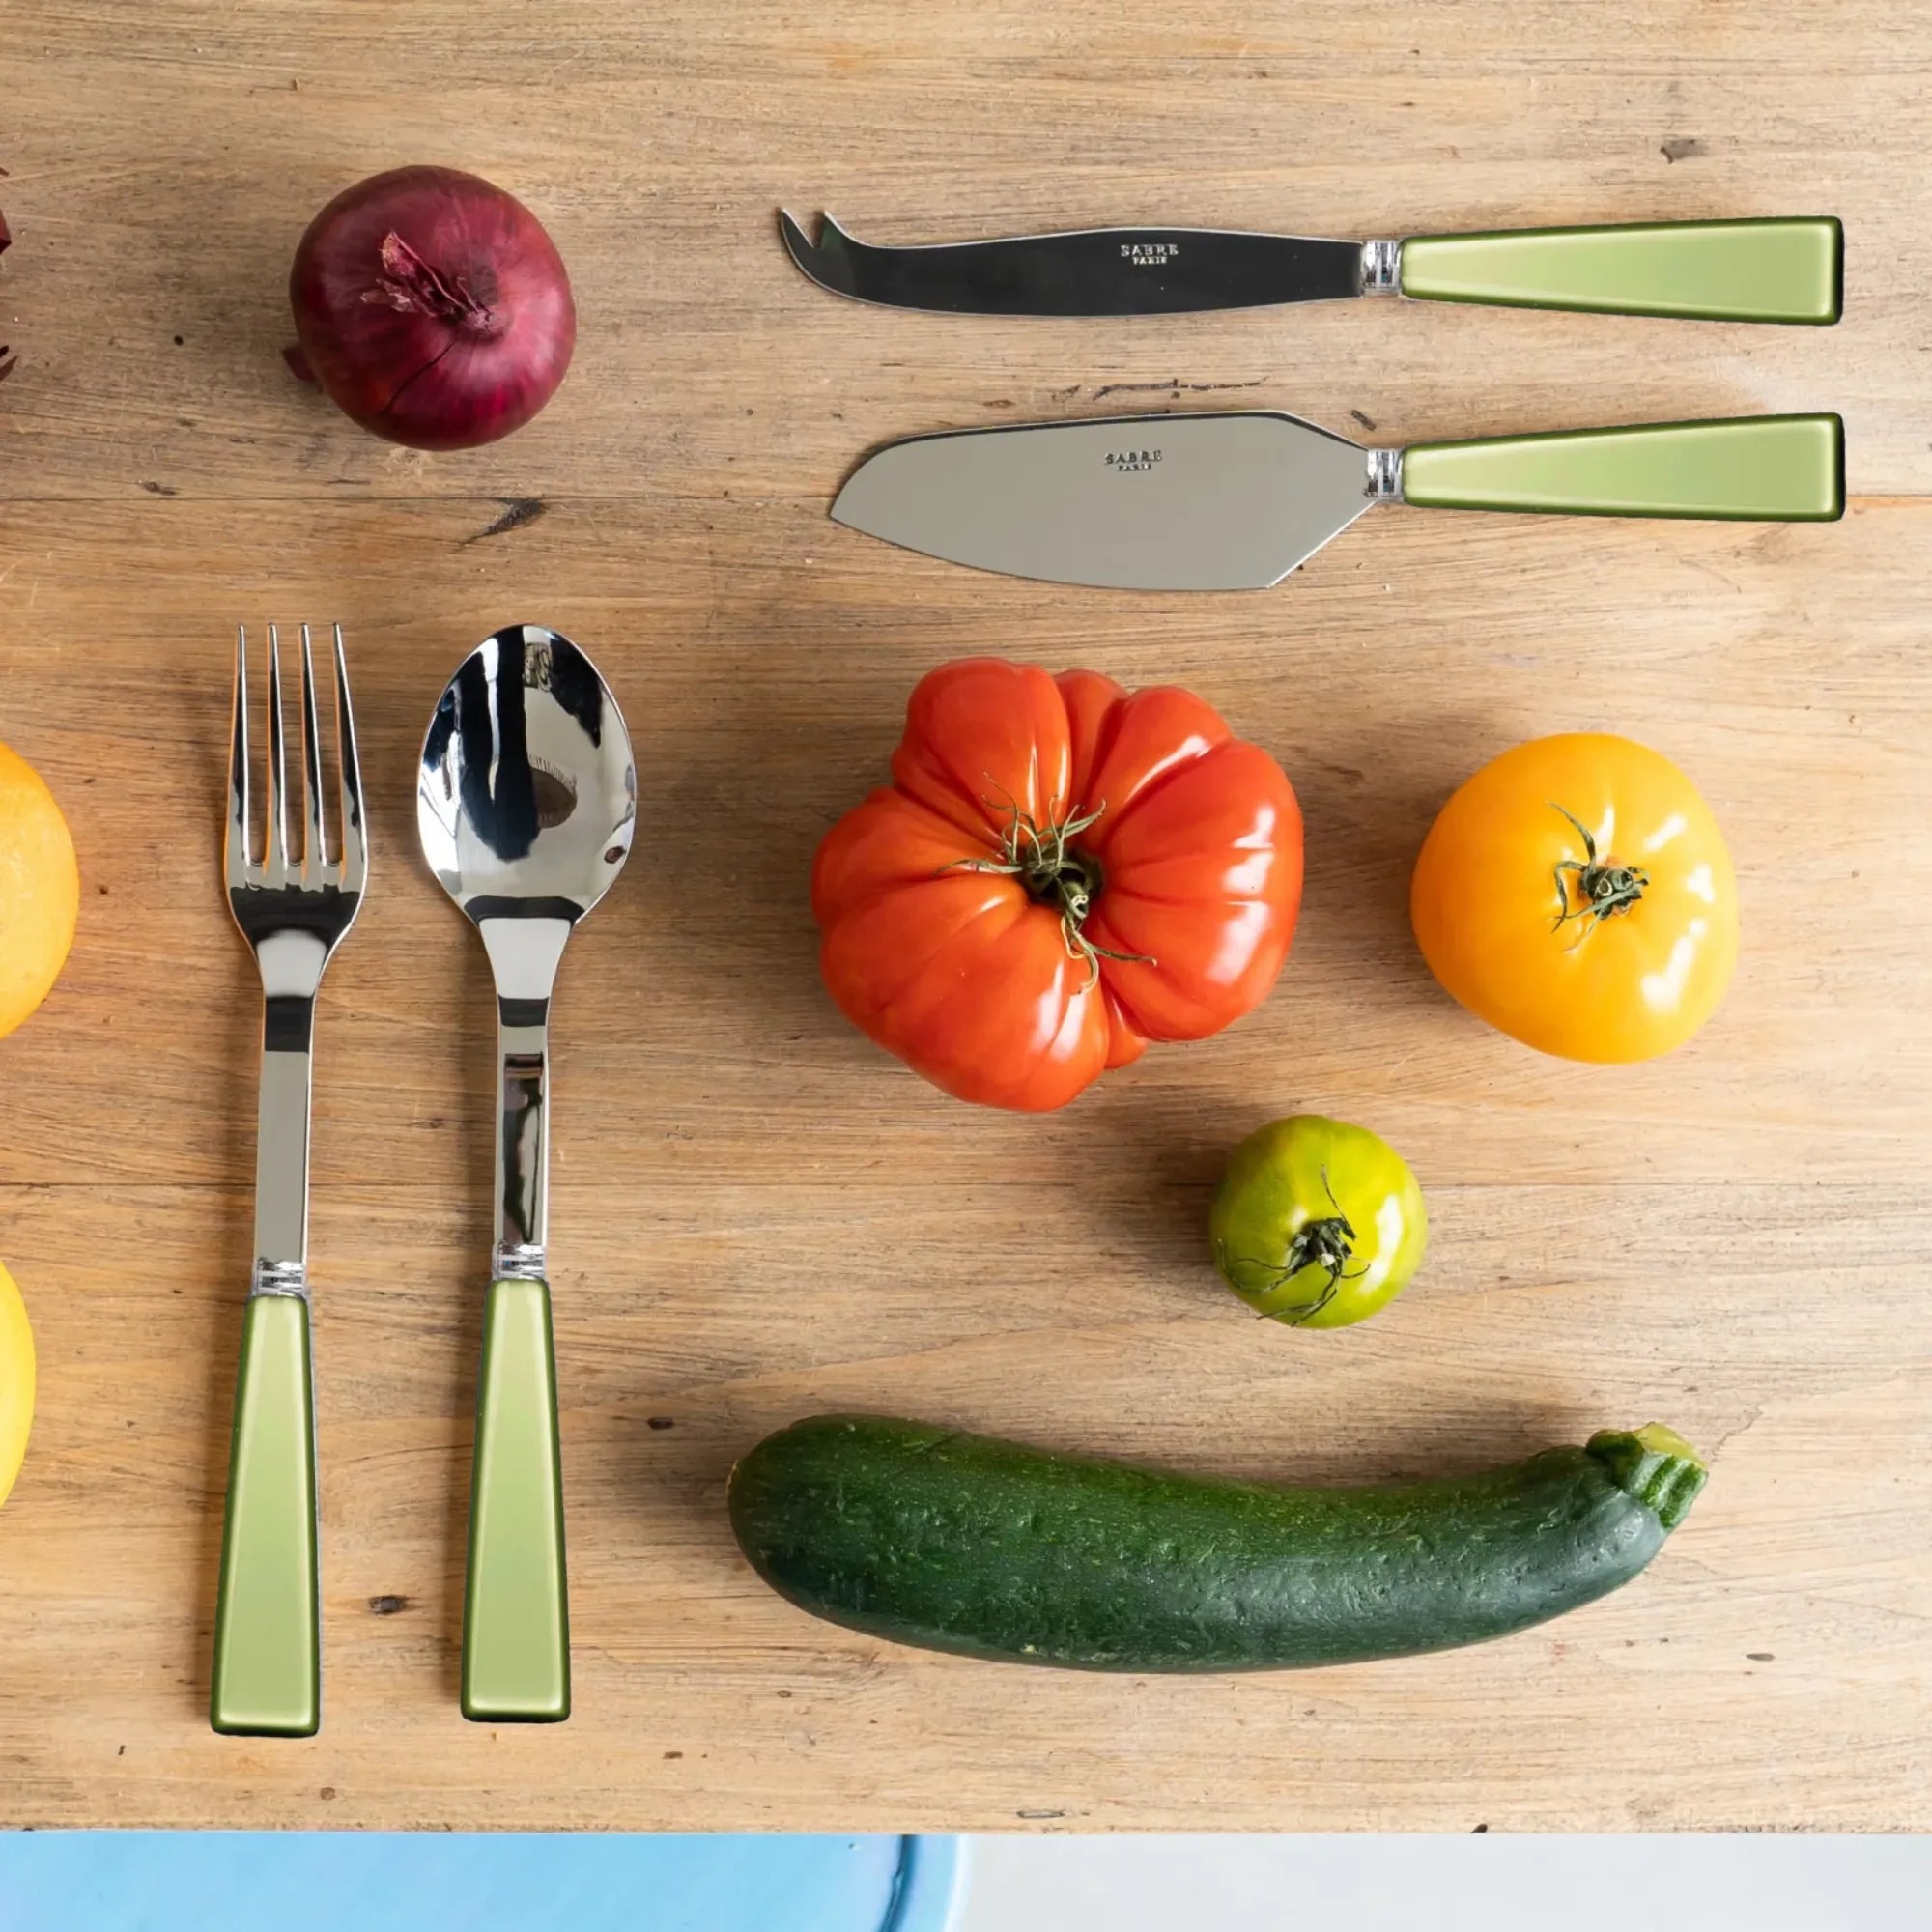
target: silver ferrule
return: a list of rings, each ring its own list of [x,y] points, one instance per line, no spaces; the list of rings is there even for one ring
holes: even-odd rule
[[[1400,263],[1402,243],[1397,240],[1371,240],[1364,242],[1362,248],[1362,291],[1364,295],[1400,293]]]
[[[276,1261],[259,1257],[254,1261],[250,1290],[251,1296],[281,1295],[307,1299],[308,1295],[304,1263],[293,1261]]]
[[[526,1243],[497,1243],[493,1252],[492,1280],[541,1280],[545,1278],[546,1257],[542,1246]]]
[[[1371,500],[1378,502],[1402,500],[1402,451],[1397,448],[1372,448],[1367,451],[1367,483],[1366,494]]]

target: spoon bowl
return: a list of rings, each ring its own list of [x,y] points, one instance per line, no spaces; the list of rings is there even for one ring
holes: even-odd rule
[[[589,658],[564,636],[537,625],[513,625],[485,639],[458,668],[438,703],[423,748],[417,797],[418,833],[425,858],[444,888],[473,922],[496,916],[581,917],[601,899],[628,859],[635,826],[636,778],[630,742],[619,709]]]

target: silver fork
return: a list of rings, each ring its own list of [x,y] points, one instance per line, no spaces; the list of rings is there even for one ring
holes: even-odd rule
[[[332,627],[342,821],[332,859],[324,840],[322,755],[309,626],[301,626],[302,838],[299,852],[291,849],[278,630],[269,626],[267,833],[260,863],[251,851],[249,709],[246,628],[238,630],[224,874],[233,916],[257,958],[266,1001],[258,1123],[254,1258],[238,1379],[211,1684],[211,1726],[229,1734],[308,1736],[320,1721],[319,1572],[313,1387],[306,1260],[312,1031],[316,998],[326,963],[357,916],[368,876],[362,796],[340,625]]]

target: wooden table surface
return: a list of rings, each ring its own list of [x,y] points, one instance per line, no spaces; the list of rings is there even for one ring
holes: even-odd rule
[[[85,880],[79,941],[53,999],[0,1049],[0,1248],[34,1314],[43,1386],[29,1463],[0,1520],[0,1824],[418,1827],[1932,1828],[1932,858],[1927,145],[1932,59],[1918,0],[1387,5],[891,0],[510,4],[13,0],[5,30],[0,318],[21,366],[0,393],[0,735],[44,771],[72,822]],[[887,1409],[1205,1470],[1344,1480],[1479,1465],[1604,1426],[1668,1420],[1714,1457],[1711,1488],[1651,1572],[1617,1598],[1497,1646],[1350,1670],[1184,1683],[1038,1673],[924,1656],[816,1625],[764,1591],[735,1554],[721,1509],[729,1461],[773,1425],[831,1406]],[[1214,1041],[1156,1051],[1054,1119],[974,1111],[931,1091],[843,1024],[817,982],[806,877],[816,838],[882,772],[912,682],[944,658],[987,650],[1194,687],[1286,763],[1310,827],[1303,931],[1272,1000]],[[1169,599],[1007,582],[896,552],[828,523],[826,499],[859,451],[897,433],[1200,401],[1290,408],[1374,441],[1761,411],[1838,409],[1848,424],[1851,512],[1825,527],[1378,514],[1272,593]],[[484,956],[414,855],[412,761],[441,680],[481,635],[530,618],[577,637],[614,683],[637,741],[643,826],[626,878],[573,943],[558,989],[554,1230],[578,1712],[558,1728],[469,1727],[454,1706],[470,1407],[489,1226],[493,1042]],[[323,988],[312,1218],[325,1554],[326,1726],[310,1743],[220,1740],[205,1724],[210,1629],[252,1184],[256,983],[217,886],[232,626],[337,616],[350,634],[375,838],[373,897]],[[773,229],[781,202],[902,241],[1132,219],[1355,234],[1634,218],[1837,213],[1848,232],[1846,320],[1822,332],[1387,303],[1135,322],[999,323],[891,313],[825,297],[789,267]],[[1519,738],[1573,726],[1625,730],[1681,760],[1723,820],[1741,872],[1746,952],[1729,1004],[1688,1050],[1625,1070],[1547,1062],[1467,1019],[1434,987],[1406,933],[1405,880],[1429,816],[1462,776]],[[570,380],[532,428],[487,451],[428,458],[364,437],[284,373],[286,262],[310,213],[359,175],[419,158],[469,166],[527,199],[571,265],[582,327]],[[1261,1120],[1307,1107],[1370,1122],[1413,1158],[1436,1227],[1424,1278],[1365,1329],[1301,1336],[1246,1318],[1206,1264],[1203,1211],[1225,1150]]]

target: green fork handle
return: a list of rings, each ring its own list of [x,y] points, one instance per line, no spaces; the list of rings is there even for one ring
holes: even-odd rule
[[[1620,516],[1766,521],[1833,521],[1844,514],[1842,422],[1834,413],[1634,426],[1412,446],[1401,453],[1402,500],[1423,507]]]
[[[246,1302],[235,1411],[212,1671],[210,1721],[217,1733],[302,1737],[316,1734],[320,1717],[320,1654],[314,1407],[308,1302],[298,1294],[257,1293]]]
[[[1399,280],[1402,294],[1420,299],[1768,323],[1829,325],[1838,321],[1842,305],[1842,226],[1834,217],[1643,224],[1427,236],[1406,240],[1401,246]]]
[[[491,1285],[486,1305],[472,1475],[460,1703],[465,1718],[477,1721],[561,1721],[571,1715],[566,1567],[552,1320],[549,1288],[541,1279],[498,1279]]]

